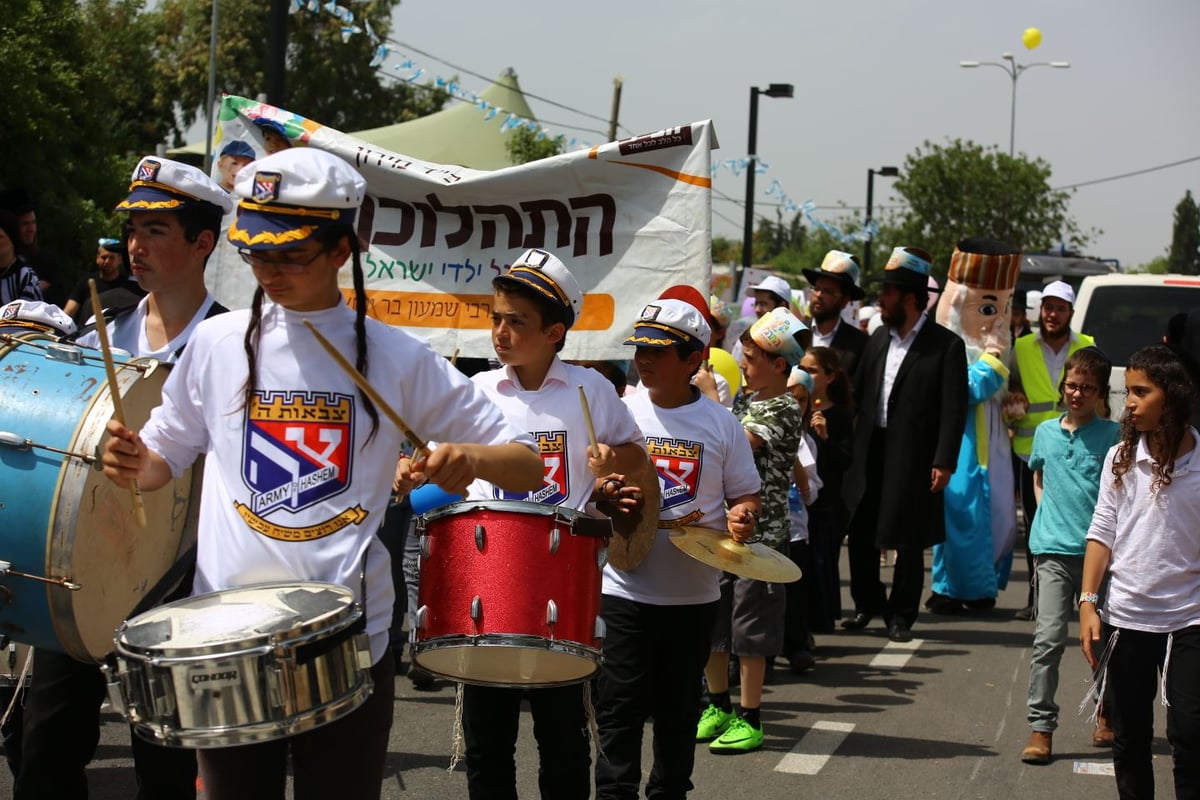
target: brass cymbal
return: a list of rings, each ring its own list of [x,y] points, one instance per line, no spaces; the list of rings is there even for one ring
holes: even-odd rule
[[[651,548],[658,528],[661,503],[661,491],[657,470],[647,457],[639,470],[626,473],[625,486],[635,486],[641,489],[643,504],[637,511],[628,513],[614,511],[614,505],[599,502],[596,507],[612,518],[613,534],[608,545],[608,562],[618,569],[632,570],[640,564]]]
[[[694,526],[685,526],[669,532],[670,541],[684,553],[708,565],[746,578],[774,583],[788,583],[800,580],[801,569],[785,555],[761,543],[742,544],[733,540],[727,532]]]

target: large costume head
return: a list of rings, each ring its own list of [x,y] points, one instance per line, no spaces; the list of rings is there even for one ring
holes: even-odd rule
[[[1006,357],[1011,345],[1011,335],[1009,329],[1013,291],[1019,274],[1021,253],[1007,244],[989,239],[971,237],[959,241],[951,259],[946,283],[938,303],[936,313],[936,321],[963,337],[972,362],[989,348]]]

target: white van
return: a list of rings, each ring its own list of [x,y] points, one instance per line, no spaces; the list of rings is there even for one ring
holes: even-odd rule
[[[1170,319],[1176,314],[1200,308],[1200,277],[1174,274],[1112,274],[1084,277],[1077,294],[1072,323],[1074,329],[1094,337],[1097,345],[1111,359],[1114,366],[1110,384],[1109,398],[1113,419],[1121,420],[1124,401],[1124,367],[1133,352],[1144,346],[1162,342]]]

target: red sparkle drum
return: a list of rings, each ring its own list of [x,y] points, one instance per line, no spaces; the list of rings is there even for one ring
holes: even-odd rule
[[[421,547],[419,603],[411,633],[415,662],[426,670],[466,683],[496,686],[547,686],[577,683],[588,679],[599,669],[604,623],[599,614],[602,568],[605,562],[612,522],[559,507],[518,501],[470,501],[449,505],[417,519]]]

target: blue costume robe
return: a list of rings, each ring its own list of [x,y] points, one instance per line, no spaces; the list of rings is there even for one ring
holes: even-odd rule
[[[965,601],[995,598],[1008,581],[1016,532],[1016,520],[1010,444],[1000,405],[1010,372],[1001,361],[985,353],[968,367],[968,415],[956,468],[945,491],[946,541],[934,547],[931,588],[938,594]]]

